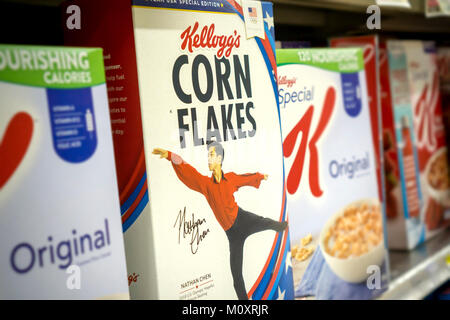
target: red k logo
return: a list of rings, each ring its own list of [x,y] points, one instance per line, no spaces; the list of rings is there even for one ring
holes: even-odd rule
[[[310,156],[309,167],[309,180],[311,192],[315,197],[321,196],[323,192],[320,186],[319,171],[319,153],[316,145],[328,124],[334,109],[336,97],[335,88],[329,87],[326,93],[321,115],[317,126],[310,139],[311,124],[314,112],[314,106],[312,105],[308,108],[304,115],[287,136],[283,143],[284,157],[289,158],[292,153],[300,132],[302,132],[300,146],[294,160],[287,178],[287,189],[290,194],[294,194],[297,190],[301,180],[306,152],[308,147]]]
[[[437,120],[438,120],[435,116],[436,108],[438,104],[439,96],[439,89],[438,72],[436,71],[433,78],[433,82],[431,90],[427,84],[424,88],[414,108],[414,119],[416,123],[418,149],[427,148],[430,153],[437,148],[436,131],[439,130]]]
[[[33,120],[29,114],[24,112],[19,112],[12,117],[7,126],[5,132],[0,140],[0,191],[11,177],[18,167],[25,155],[29,146],[33,132]]]

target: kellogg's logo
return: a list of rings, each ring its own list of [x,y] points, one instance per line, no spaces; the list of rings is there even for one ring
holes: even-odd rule
[[[136,282],[137,284],[138,278],[140,275],[135,273],[128,275],[128,285],[130,287],[134,281],[135,284]]]
[[[296,82],[297,78],[293,77],[292,79],[288,79],[287,76],[280,76],[278,81],[278,85],[280,86],[283,85],[287,85],[288,88],[292,87]]]
[[[195,24],[185,29],[181,34],[180,38],[183,40],[181,46],[181,50],[187,50],[192,54],[194,49],[206,48],[211,49],[218,49],[215,55],[219,58],[223,57],[229,57],[234,47],[235,48],[239,48],[240,44],[240,36],[235,29],[232,35],[215,35],[215,24],[213,23],[208,26],[205,25],[199,33],[199,23],[195,21]]]

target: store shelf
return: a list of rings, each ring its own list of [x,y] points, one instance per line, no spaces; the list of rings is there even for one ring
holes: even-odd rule
[[[366,12],[368,6],[375,4],[375,0],[319,0],[315,1],[299,0],[273,0],[274,6],[274,22],[279,27],[284,25],[290,27],[290,35],[293,39],[309,37],[316,38],[322,35],[363,34],[376,32],[388,36],[394,36],[398,35],[405,39],[404,33],[408,33],[412,36],[425,39],[429,37],[435,39],[446,39],[450,31],[450,17],[426,18],[424,10],[424,0],[410,0],[411,8],[391,7],[381,7],[381,30],[367,30],[366,21],[369,16]],[[310,35],[305,28],[315,28]],[[283,39],[289,36],[282,35]],[[291,28],[296,26],[298,29]]]
[[[388,291],[383,294],[379,299],[422,299],[436,289],[445,282],[450,279],[450,227],[445,232],[433,238],[411,251],[390,251],[389,257],[390,259],[390,272],[391,280]]]
[[[372,32],[366,28],[366,22],[368,15],[366,12],[367,7],[376,3],[374,0],[271,0],[274,4],[274,17],[275,25],[285,25],[293,27],[305,27],[318,28],[317,32],[324,34],[354,34]],[[377,30],[378,33],[394,33],[405,32],[450,34],[450,17],[430,18],[425,18],[424,5],[424,0],[409,0],[411,8],[393,7],[381,7],[381,30]],[[21,5],[27,5],[53,7],[59,6],[64,0],[0,0],[0,2]],[[292,40],[294,40],[303,34],[292,31]]]
[[[377,4],[375,0],[318,0],[314,1],[306,0],[273,0],[274,3],[282,3],[296,5],[306,7],[341,11],[354,12],[360,12],[363,10],[365,11],[368,6]],[[424,0],[409,0],[410,6],[409,8],[404,7],[388,6],[381,6],[382,12],[385,13],[396,13],[419,14],[424,14]]]

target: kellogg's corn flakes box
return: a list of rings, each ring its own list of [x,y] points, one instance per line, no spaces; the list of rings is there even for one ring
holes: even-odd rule
[[[126,276],[126,267],[115,166],[102,53],[101,49],[0,45],[0,293],[0,299],[62,299],[129,298]]]
[[[279,99],[283,137],[283,153],[285,158],[288,205],[296,297],[314,297],[318,299],[368,299],[376,297],[386,288],[387,276],[387,258],[383,228],[383,215],[377,179],[376,154],[373,136],[363,56],[361,48],[341,48],[337,49],[277,49]]]
[[[388,232],[389,246],[393,248],[411,249],[438,233],[449,223],[450,193],[447,151],[439,87],[439,73],[437,67],[436,49],[433,42],[389,40],[387,44],[389,63],[391,96],[395,129],[395,141],[398,159],[396,163],[400,181],[391,192],[396,201],[396,206],[390,209],[396,211],[388,215]]]
[[[128,67],[137,70],[137,79],[132,75],[139,102],[122,104],[124,118],[128,120],[127,109],[139,110],[142,127],[144,168],[146,173],[142,178],[142,185],[134,191],[138,198],[145,194],[144,209],[129,223],[123,217],[131,296],[135,298],[170,299],[293,299],[292,270],[286,206],[286,193],[276,81],[276,67],[272,5],[267,2],[223,0],[181,2],[135,0],[132,8],[106,9],[115,17],[109,27],[120,21],[132,22],[134,32],[119,34],[104,42],[106,57],[113,59],[111,76],[110,99],[123,97],[125,93],[117,93],[117,84]],[[69,38],[90,37],[81,31],[66,31]],[[122,217],[127,216],[130,210],[124,201],[122,205]],[[125,56],[136,61],[125,67]],[[137,144],[130,136],[125,144]],[[120,42],[121,48],[112,47],[114,42]],[[125,137],[129,123],[123,126]],[[119,160],[117,170],[122,171]],[[124,91],[128,86],[122,82]]]

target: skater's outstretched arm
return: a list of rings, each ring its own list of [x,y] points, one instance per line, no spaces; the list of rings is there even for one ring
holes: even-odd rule
[[[153,154],[160,155],[160,158],[164,158],[171,162],[174,170],[179,179],[189,188],[195,191],[202,193],[203,189],[206,184],[208,177],[201,175],[197,170],[187,163],[178,155],[169,151],[160,148],[156,148],[153,150]]]
[[[260,184],[262,180],[266,180],[268,179],[268,175],[267,174],[255,173],[249,173],[247,174],[240,174],[242,175],[235,174],[234,173],[233,178],[238,189],[239,188],[245,186],[251,186],[257,188],[259,188]]]

